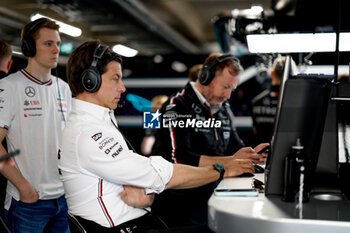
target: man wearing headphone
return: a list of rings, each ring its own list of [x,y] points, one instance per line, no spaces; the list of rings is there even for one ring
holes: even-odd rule
[[[168,127],[161,128],[158,132],[156,143],[152,154],[160,154],[173,163],[186,164],[199,167],[211,165],[217,162],[224,164],[235,159],[242,158],[249,159],[255,163],[265,163],[265,157],[256,153],[268,144],[260,144],[256,148],[246,147],[238,135],[233,124],[233,116],[228,100],[232,92],[237,86],[240,80],[239,76],[243,69],[238,59],[230,54],[212,53],[205,61],[198,75],[196,82],[189,82],[184,89],[171,97],[163,106],[161,110],[163,120]],[[169,190],[157,196],[152,207],[170,226],[177,225],[187,226],[192,225],[207,225],[207,203],[217,183],[212,183],[203,187],[184,190]]]
[[[22,53],[29,58],[27,67],[5,78],[0,81],[0,136],[1,142],[6,136],[8,151],[20,150],[20,155],[14,157],[15,167],[8,166],[4,167],[2,174],[9,180],[7,190],[5,204],[5,220],[11,232],[28,232],[32,233],[47,232],[69,232],[67,217],[67,207],[64,194],[64,189],[57,170],[57,162],[58,146],[61,140],[61,133],[70,110],[71,94],[69,87],[64,81],[51,75],[51,69],[56,68],[58,61],[61,40],[58,31],[59,27],[55,22],[45,18],[41,18],[25,25],[22,31]],[[6,154],[5,149],[0,145],[0,154]]]
[[[125,232],[134,233],[139,232],[146,233],[150,231],[155,232],[177,232],[172,229],[166,229],[165,225],[150,212],[149,206],[153,199],[153,194],[159,193],[168,188],[189,188],[213,182],[224,177],[230,177],[255,170],[250,160],[240,160],[232,161],[225,166],[218,164],[200,168],[170,163],[160,156],[145,157],[136,153],[132,150],[118,128],[114,113],[122,95],[126,90],[122,80],[122,72],[121,68],[122,58],[105,45],[101,45],[98,41],[90,41],[84,43],[73,51],[67,64],[67,78],[74,97],[72,101],[72,110],[63,133],[59,159],[59,166],[60,176],[63,182],[70,214],[75,216],[87,232]],[[132,190],[141,190],[143,195],[137,198],[127,198]],[[193,229],[182,229],[182,232],[194,232]],[[204,228],[197,232],[208,232],[208,228]]]

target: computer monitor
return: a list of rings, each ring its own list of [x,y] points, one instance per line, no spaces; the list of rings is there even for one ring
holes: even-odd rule
[[[290,152],[291,147],[296,144],[298,137],[301,143],[304,147],[304,151],[306,158],[311,164],[308,174],[314,175],[315,173],[323,135],[328,104],[330,98],[332,83],[334,76],[313,74],[309,75],[291,75],[289,70],[290,68],[290,61],[286,60],[286,65],[284,75],[280,92],[279,107],[277,111],[273,137],[271,143],[271,149],[267,160],[265,172],[265,196],[276,195],[282,195],[283,191],[284,169],[284,164],[285,158]]]

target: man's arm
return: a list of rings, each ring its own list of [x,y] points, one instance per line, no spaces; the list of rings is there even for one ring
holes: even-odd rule
[[[219,179],[220,175],[212,166],[202,167],[196,167],[187,165],[173,164],[174,168],[172,177],[168,183],[166,188],[175,189],[183,189],[196,187],[204,185],[215,181]],[[147,195],[144,188],[137,187],[128,185],[124,185],[124,190],[120,194],[122,200],[129,205],[138,208],[142,208],[150,206],[153,202],[154,198],[154,195]],[[224,177],[234,177],[247,172],[249,173],[253,173],[254,169],[251,161],[247,160],[232,160],[227,163],[225,167],[225,172]]]
[[[259,151],[266,146],[270,144],[268,143],[262,143],[257,146],[254,149],[250,147],[246,147],[242,148],[235,153],[234,155],[228,156],[217,156],[201,155],[200,158],[199,165],[200,167],[205,166],[211,165],[215,163],[221,163],[225,165],[234,159],[248,159],[255,163],[262,164],[266,163],[266,153],[261,154],[257,154],[258,150]]]
[[[37,192],[15,167],[10,164],[5,163],[1,172],[11,183],[15,185],[15,187],[19,190],[20,194],[20,200],[23,202],[28,202],[26,203],[34,202],[38,200],[39,196]],[[7,133],[7,129],[0,127],[0,141],[2,142],[4,139]],[[1,143],[0,144],[0,155],[4,155],[7,153],[5,149]]]
[[[178,164],[174,164],[173,174],[170,180],[167,185],[167,188],[176,189],[181,189],[197,187],[213,182],[219,179],[220,175],[212,166],[201,167],[197,167],[186,165]],[[232,160],[226,163],[224,177],[234,177],[240,175],[244,173],[254,173],[254,168],[252,162],[249,160],[242,160],[236,159],[238,160]]]

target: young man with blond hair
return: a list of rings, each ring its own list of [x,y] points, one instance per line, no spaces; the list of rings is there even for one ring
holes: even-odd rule
[[[67,84],[57,77],[51,75],[51,70],[57,67],[61,40],[58,31],[59,27],[55,22],[45,18],[41,18],[25,25],[22,31],[22,53],[29,58],[27,67],[5,78],[0,81],[0,97],[2,101],[0,105],[0,140],[6,139],[9,152],[20,149],[20,155],[14,158],[15,167],[7,166],[3,167],[2,174],[9,180],[5,203],[5,220],[11,232],[21,232],[40,233],[44,232],[59,233],[69,232],[67,217],[67,207],[65,199],[63,185],[59,178],[57,167],[57,160],[58,148],[61,138],[61,134],[70,109],[71,93]],[[7,153],[4,147],[0,146],[0,155]]]

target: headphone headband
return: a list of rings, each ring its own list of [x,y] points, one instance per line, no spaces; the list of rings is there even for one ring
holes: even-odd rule
[[[210,64],[205,65],[209,67],[209,69],[210,69],[216,66],[216,65],[228,60],[232,60],[238,63],[240,63],[239,59],[236,57],[230,54],[225,54],[223,55],[222,55],[218,57],[214,60],[209,63]]]
[[[207,64],[206,66],[205,64],[199,72],[198,77],[199,82],[203,85],[209,85],[215,75],[215,67],[219,64],[225,61],[230,60],[240,63],[239,59],[236,57],[230,54],[223,54]]]
[[[40,26],[41,25],[50,20],[47,18],[40,18],[36,20],[31,22],[32,25],[28,28],[23,31],[23,35],[21,49],[23,54],[28,57],[34,57],[36,53],[36,47],[34,37],[33,39],[32,34],[36,31],[37,31]]]
[[[100,60],[108,48],[108,46],[106,45],[99,44],[96,48],[93,55],[93,60],[91,66],[96,67],[98,60]]]
[[[95,50],[94,49],[93,59],[91,64],[89,68],[83,71],[81,78],[83,87],[85,90],[91,93],[95,92],[100,88],[102,81],[101,75],[98,70],[97,68],[97,64],[99,60],[101,60],[103,56],[109,47],[109,46],[101,44],[98,44]]]
[[[32,25],[26,30],[25,29],[23,37],[26,36],[31,36],[31,34],[37,30],[40,25],[50,20],[47,18],[40,18],[38,19],[37,19],[31,22]]]

